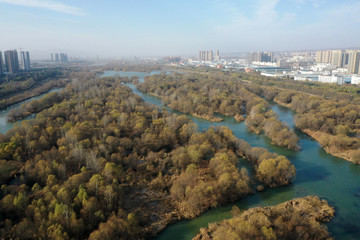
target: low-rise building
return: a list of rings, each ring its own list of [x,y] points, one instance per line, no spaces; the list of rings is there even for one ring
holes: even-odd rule
[[[358,75],[353,75],[351,78],[351,84],[360,84],[360,76]]]
[[[336,83],[340,85],[344,83],[344,77],[340,76],[332,75],[319,75],[318,78],[318,82],[327,83]]]
[[[305,80],[312,81],[318,81],[318,75],[310,74],[295,74],[294,76],[294,80],[299,81],[307,81]]]

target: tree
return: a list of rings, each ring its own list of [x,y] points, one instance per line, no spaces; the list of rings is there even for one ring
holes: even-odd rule
[[[277,157],[263,160],[258,167],[257,172],[257,178],[262,182],[267,185],[271,187],[276,187],[289,184],[293,180],[295,176],[295,168],[286,157],[282,156]]]

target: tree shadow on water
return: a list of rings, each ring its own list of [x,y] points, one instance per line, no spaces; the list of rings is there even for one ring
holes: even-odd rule
[[[321,181],[328,177],[330,174],[330,172],[325,168],[320,165],[311,165],[296,170],[296,178],[295,183],[300,184],[298,183],[310,182]]]

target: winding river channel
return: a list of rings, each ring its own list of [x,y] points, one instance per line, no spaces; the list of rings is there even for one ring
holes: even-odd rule
[[[230,211],[232,206],[235,204],[242,209],[246,209],[258,206],[266,206],[275,205],[294,198],[315,195],[325,199],[336,208],[336,216],[331,222],[327,224],[329,230],[336,239],[360,239],[360,166],[351,163],[328,154],[323,150],[317,141],[298,131],[296,132],[300,139],[301,150],[298,152],[271,145],[270,140],[263,135],[257,135],[248,131],[244,123],[239,123],[235,121],[233,117],[223,117],[224,122],[216,123],[190,116],[189,117],[197,124],[200,131],[207,130],[210,126],[221,125],[226,126],[232,130],[235,136],[246,141],[254,147],[263,147],[269,149],[269,151],[287,156],[291,162],[295,165],[297,172],[297,176],[295,181],[290,186],[273,189],[269,189],[263,192],[252,195],[235,203],[230,204],[212,209],[206,212],[199,217],[192,220],[184,220],[169,226],[155,239],[159,240],[172,239],[170,240],[191,239],[196,235],[201,227],[206,227],[210,222],[219,221],[231,217]],[[279,119],[287,123],[290,127],[294,128],[294,112],[272,102],[272,109],[279,115]],[[159,107],[164,107],[160,99],[141,92],[132,84],[126,84],[132,89],[134,93],[139,95],[148,103],[153,104]],[[141,82],[145,76],[158,73],[154,72],[149,74],[132,72],[122,72],[106,71],[103,76],[113,76],[117,74],[121,76],[138,76]]]
[[[173,240],[182,239],[191,239],[199,232],[200,227],[206,227],[210,222],[219,221],[231,217],[230,211],[232,206],[236,204],[241,209],[246,209],[258,206],[266,206],[275,205],[294,198],[310,195],[316,195],[327,200],[332,205],[336,208],[336,216],[331,222],[327,224],[329,230],[336,239],[360,239],[360,167],[344,160],[334,157],[326,153],[316,141],[304,134],[296,130],[296,132],[300,139],[301,150],[297,152],[279,147],[271,145],[269,139],[263,135],[257,135],[248,131],[244,123],[239,123],[235,121],[233,117],[227,117],[223,116],[223,122],[219,123],[215,123],[189,116],[187,116],[197,124],[200,131],[206,130],[211,126],[222,125],[231,129],[236,137],[243,139],[254,147],[263,147],[269,149],[269,151],[287,156],[291,162],[295,165],[297,172],[296,180],[289,186],[273,189],[268,189],[263,192],[257,193],[237,202],[209,210],[197,218],[190,220],[184,220],[168,226],[156,239],[161,240],[169,239]],[[294,127],[294,112],[272,102],[272,109],[279,115],[279,119],[287,123],[290,127]],[[164,107],[160,99],[140,92],[133,84],[125,84],[132,89],[134,93],[140,95],[147,103],[162,107]],[[140,81],[143,81],[144,77],[158,72],[149,73],[131,72],[121,72],[107,71],[101,76],[138,76]],[[14,125],[6,123],[5,118],[8,112],[22,103],[19,103],[0,113],[0,132],[4,133]],[[181,114],[170,109],[167,109],[173,112]]]
[[[63,89],[64,88],[56,88],[54,89],[53,89],[40,95],[30,98],[16,104],[14,104],[3,110],[0,110],[0,133],[4,134],[5,133],[9,130],[13,128],[14,124],[21,122],[22,121],[18,121],[14,123],[8,123],[6,118],[9,113],[11,110],[19,107],[24,103],[29,102],[33,100],[38,99],[46,95],[47,94],[54,92],[57,92]],[[24,120],[33,118],[35,116],[33,115],[31,116],[30,116],[25,119]]]

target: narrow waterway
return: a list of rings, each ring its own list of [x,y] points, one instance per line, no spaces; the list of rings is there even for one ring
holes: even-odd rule
[[[215,123],[189,116],[199,127],[200,131],[208,129],[210,126],[221,125],[229,127],[233,132],[235,136],[246,141],[254,147],[265,147],[270,151],[287,156],[291,162],[295,165],[297,172],[297,177],[291,186],[274,189],[269,189],[263,192],[252,195],[235,203],[209,210],[199,217],[192,220],[185,220],[168,226],[157,238],[158,240],[169,239],[175,240],[180,239],[190,239],[196,235],[201,227],[206,227],[210,222],[219,221],[231,217],[230,213],[231,207],[235,204],[242,209],[246,209],[257,206],[264,206],[275,205],[294,198],[310,195],[315,195],[328,200],[330,204],[336,208],[336,217],[327,225],[330,231],[336,239],[360,239],[360,166],[348,162],[342,159],[337,158],[327,154],[315,140],[300,132],[296,131],[300,139],[301,150],[297,152],[274,146],[270,142],[264,135],[257,135],[248,131],[244,123],[238,123],[231,117],[223,117],[224,121],[220,123]],[[275,103],[271,103],[272,108],[279,116],[280,120],[287,123],[290,127],[294,128],[294,112]],[[127,84],[135,93],[139,95],[148,103],[163,107],[160,99],[140,92],[133,84]],[[145,76],[153,74],[106,71],[103,76],[112,76],[116,74],[123,76],[138,76],[141,82]]]
[[[12,122],[12,123],[7,122],[7,116],[11,110],[17,108],[21,106],[21,104],[32,101],[32,100],[39,99],[47,94],[54,92],[57,92],[63,89],[64,88],[56,88],[42,94],[28,99],[13,105],[9,106],[8,108],[4,110],[0,110],[0,133],[4,134],[9,130],[13,128],[14,124],[17,124],[21,122],[21,120],[16,122]],[[30,116],[23,120],[34,118],[33,117],[35,116],[33,115],[31,116]]]

